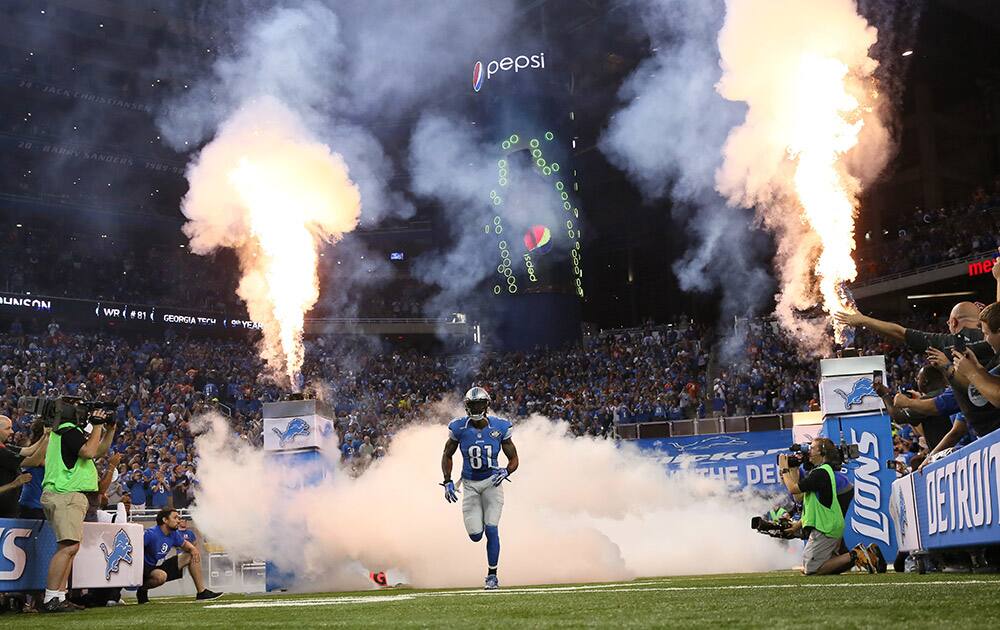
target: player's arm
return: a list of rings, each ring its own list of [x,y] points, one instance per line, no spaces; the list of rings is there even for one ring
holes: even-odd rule
[[[47,432],[42,438],[29,447],[25,448],[21,450],[21,456],[24,458],[21,463],[21,466],[26,468],[40,466],[44,464],[47,450],[48,440]]]
[[[21,473],[11,482],[4,485],[0,485],[0,495],[10,491],[16,490],[27,483],[31,481],[32,477],[31,473]]]
[[[444,482],[452,481],[451,480],[453,465],[453,456],[456,452],[460,443],[450,438],[446,442],[442,455],[441,466]]]
[[[963,353],[953,349],[954,366],[956,374],[965,377],[971,384],[977,388],[982,396],[986,398],[989,403],[995,406],[1000,405],[1000,378],[988,372],[978,361],[974,353],[966,348]]]
[[[445,493],[445,498],[448,503],[454,503],[458,501],[456,490],[454,484],[451,479],[451,475],[453,466],[453,456],[459,447],[459,442],[449,437],[445,444],[442,456],[441,465],[443,477],[443,481],[440,485],[444,487]]]
[[[102,418],[106,420],[102,427],[103,432],[97,450],[96,457],[102,457],[107,454],[113,441],[116,427],[115,423],[107,420],[110,416],[110,413],[100,409],[99,413]]]
[[[43,453],[43,457],[42,461],[44,461],[44,454],[47,448],[49,431],[47,429],[42,437],[34,443],[26,447],[20,449],[20,456],[27,459],[36,453],[40,451]],[[22,461],[22,466],[27,467],[31,465],[25,464]]]
[[[501,442],[501,448],[508,461],[507,468],[508,475],[516,471],[519,465],[519,460],[516,448],[511,439],[508,439]]]
[[[796,502],[801,502],[804,489],[800,487],[804,480],[800,480],[799,470],[798,467],[789,467],[788,457],[785,453],[778,456],[778,462],[780,478],[788,491],[793,497]]]
[[[98,491],[101,495],[106,494],[108,489],[113,481],[114,473],[121,459],[121,455],[118,453],[114,453],[109,459],[104,475],[100,478],[98,486]]]

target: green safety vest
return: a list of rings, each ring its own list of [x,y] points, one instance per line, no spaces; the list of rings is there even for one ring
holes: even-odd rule
[[[830,479],[832,491],[832,502],[830,507],[823,506],[816,493],[808,492],[804,494],[802,523],[803,527],[811,527],[819,531],[828,537],[838,539],[842,537],[845,529],[845,522],[837,496],[835,476],[831,467],[826,463],[817,468],[826,470]]]
[[[62,436],[55,431],[75,427],[75,423],[63,423],[54,431],[50,435],[46,452],[45,467],[45,472],[42,484],[43,491],[48,491],[57,493],[88,492],[98,491],[98,475],[95,463],[92,459],[78,457],[75,464],[72,468],[67,468],[63,460],[61,445]]]

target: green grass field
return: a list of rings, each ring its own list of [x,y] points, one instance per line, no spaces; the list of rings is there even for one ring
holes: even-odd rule
[[[211,628],[418,627],[493,628],[660,627],[868,628],[873,627],[1000,627],[1000,576],[886,574],[882,575],[852,574],[846,576],[805,579],[791,572],[756,574],[642,579],[624,583],[514,587],[506,587],[497,592],[467,589],[435,590],[395,589],[362,592],[301,595],[229,595],[213,602],[201,603],[179,599],[153,599],[150,603],[56,615],[28,614],[0,616],[0,627],[7,629],[130,627],[194,629]]]

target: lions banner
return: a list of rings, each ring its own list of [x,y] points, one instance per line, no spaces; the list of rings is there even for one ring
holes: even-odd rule
[[[143,528],[137,524],[111,524],[85,523],[80,549],[74,560],[71,584],[73,588],[125,587],[141,585],[143,561]],[[45,588],[48,566],[57,546],[51,527],[45,521],[26,519],[0,519],[0,592],[17,592],[41,590]]]
[[[785,489],[778,475],[777,454],[787,453],[792,440],[792,430],[769,431],[635,440],[641,449],[655,452],[655,456],[671,470],[690,469],[699,474],[724,479],[733,485],[767,491]]]
[[[879,413],[875,414],[846,415],[826,418],[819,434],[839,444],[842,438],[846,443],[858,445],[859,458],[846,462],[844,469],[854,487],[854,497],[849,512],[846,516],[845,542],[850,548],[859,543],[866,545],[877,542],[886,558],[895,558],[897,551],[896,533],[889,515],[891,489],[896,473],[885,466],[885,461],[894,458],[891,424],[888,416]]]
[[[997,431],[925,467],[922,472],[912,474],[895,482],[894,518],[898,528],[912,532],[915,525],[912,548],[929,549],[995,545],[1000,543],[1000,431]]]
[[[45,588],[48,564],[56,550],[57,545],[51,527],[44,526],[44,521],[24,519],[0,519],[0,592],[12,592],[40,590]]]

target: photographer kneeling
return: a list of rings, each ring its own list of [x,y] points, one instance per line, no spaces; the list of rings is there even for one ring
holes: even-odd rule
[[[787,529],[785,533],[794,534],[800,531],[808,535],[803,554],[803,575],[823,575],[838,574],[856,566],[871,573],[885,571],[885,562],[877,546],[873,545],[867,550],[860,544],[847,553],[838,554],[845,527],[845,520],[837,495],[834,467],[840,467],[840,456],[836,445],[826,437],[812,440],[809,451],[809,460],[814,467],[805,478],[801,479],[797,468],[789,468],[787,455],[779,455],[778,461],[782,480],[789,492],[803,504],[802,518]]]
[[[66,600],[66,589],[74,557],[78,551],[88,506],[87,493],[96,493],[98,489],[98,475],[94,460],[104,455],[110,447],[114,437],[115,424],[104,410],[93,413],[90,418],[92,427],[88,437],[79,422],[64,420],[51,432],[47,449],[41,501],[46,517],[53,529],[57,543],[57,550],[49,563],[43,607],[44,612],[72,612],[82,608]]]

